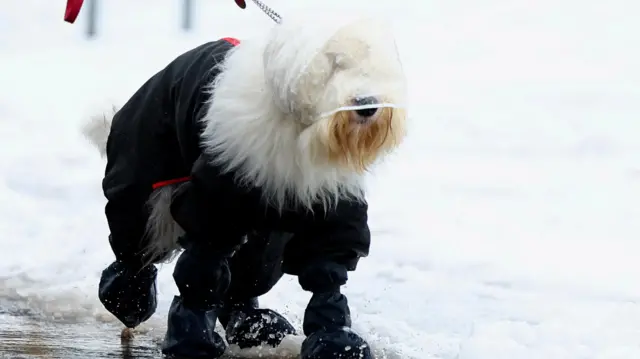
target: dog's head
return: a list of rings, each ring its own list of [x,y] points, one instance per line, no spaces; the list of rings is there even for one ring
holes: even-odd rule
[[[266,86],[273,95],[276,106],[298,124],[300,129],[298,143],[299,150],[312,158],[316,165],[337,168],[359,173],[366,171],[376,160],[399,145],[405,134],[406,79],[398,55],[393,37],[385,24],[369,19],[339,19],[334,22],[286,21],[272,30],[263,56]]]
[[[213,85],[212,97],[203,120],[205,126],[202,137],[204,147],[214,162],[228,172],[233,171],[237,181],[244,186],[261,188],[266,201],[279,208],[286,207],[285,203],[291,201],[309,208],[318,202],[328,207],[344,196],[361,198],[364,194],[363,175],[382,156],[399,145],[405,133],[405,80],[392,33],[385,24],[366,19],[336,19],[336,14],[324,22],[296,14],[277,25],[269,32],[245,41],[229,52]]]

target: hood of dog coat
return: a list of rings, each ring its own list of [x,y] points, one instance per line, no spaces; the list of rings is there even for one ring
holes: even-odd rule
[[[406,82],[392,29],[382,20],[348,13],[340,14],[310,14],[292,14],[271,29],[263,56],[266,84],[274,94],[276,103],[281,110],[288,113],[295,111],[298,79],[307,71],[307,67],[339,31],[353,24],[354,36],[365,40],[369,47],[375,48],[374,52],[385,56],[385,65],[391,69],[392,74],[384,81],[374,81],[364,78],[353,83],[349,87],[339,89],[350,93],[335,94],[343,98],[352,97],[379,96],[387,100],[375,106],[380,107],[404,107],[406,100]],[[323,108],[324,113],[332,113],[345,109],[338,99],[335,108]]]

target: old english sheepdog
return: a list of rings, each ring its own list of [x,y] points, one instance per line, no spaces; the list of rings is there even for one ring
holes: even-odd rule
[[[259,306],[258,297],[270,291],[285,273],[297,276],[302,289],[313,294],[306,308],[302,328],[305,337],[301,349],[302,359],[371,358],[371,351],[366,341],[352,330],[349,306],[341,288],[361,258],[368,255],[370,243],[364,177],[374,165],[399,146],[405,135],[406,80],[392,34],[385,23],[367,18],[322,22],[298,18],[282,22],[260,36],[241,41],[231,38],[206,43],[179,56],[142,85],[123,106],[110,115],[93,118],[82,131],[107,159],[103,188],[107,202],[105,211],[110,231],[109,242],[116,259],[103,271],[99,285],[99,300],[129,329],[147,320],[156,311],[156,265],[179,255],[172,273],[180,294],[174,297],[168,316],[168,327],[162,349],[165,354],[190,357],[217,358],[225,352],[228,343],[246,348],[264,345],[277,346],[286,335],[298,333],[282,314]],[[225,329],[226,343],[214,329],[218,320]]]

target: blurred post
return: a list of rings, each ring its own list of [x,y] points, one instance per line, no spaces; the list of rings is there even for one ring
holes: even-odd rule
[[[182,26],[184,31],[189,31],[192,29],[193,25],[193,16],[195,4],[195,0],[184,0],[183,3],[183,17]]]
[[[91,39],[95,37],[97,32],[97,14],[98,12],[97,8],[98,4],[98,0],[87,0],[87,4],[86,8],[88,19],[87,23],[86,34],[87,38]]]

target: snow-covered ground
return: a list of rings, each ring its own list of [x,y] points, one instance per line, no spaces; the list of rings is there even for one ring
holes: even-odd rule
[[[352,305],[355,327],[376,345],[402,358],[495,359],[640,359],[640,99],[640,2],[629,0],[490,0],[477,2],[459,0],[301,1],[270,0],[269,4],[285,13],[294,6],[317,6],[321,22],[323,9],[339,3],[353,11],[372,10],[395,22],[400,48],[410,79],[411,132],[405,147],[371,179],[372,253],[352,275],[346,291]],[[194,33],[179,32],[178,0],[102,0],[99,38],[91,42],[83,40],[84,16],[74,26],[62,22],[64,1],[6,0],[0,6],[0,313],[9,303],[67,323],[112,322],[95,298],[99,272],[111,261],[100,184],[104,163],[78,132],[78,126],[101,105],[123,102],[143,81],[180,52],[207,40],[228,36],[244,37],[270,26],[269,20],[253,6],[242,12],[229,0],[201,0]],[[262,300],[265,304],[284,311],[299,325],[309,295],[300,290],[295,278],[287,278]],[[176,289],[171,279],[172,264],[160,270],[160,310],[148,325],[162,328],[168,304]]]

